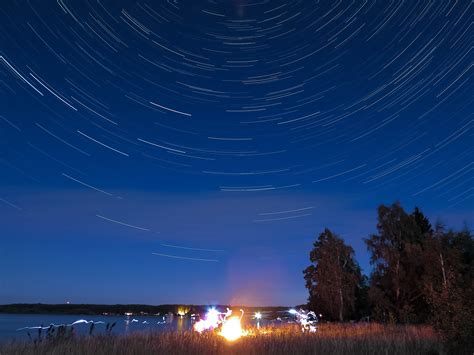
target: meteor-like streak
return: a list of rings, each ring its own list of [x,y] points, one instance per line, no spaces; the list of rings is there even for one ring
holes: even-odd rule
[[[179,256],[166,254],[158,253],[152,253],[153,255],[158,256],[170,258],[186,260],[198,261],[207,262],[219,262],[219,260],[215,259],[211,259],[195,258]]]
[[[188,250],[198,251],[213,252],[223,252],[226,250],[218,249],[213,249],[197,248],[182,246],[177,245],[167,244],[162,243],[161,245],[166,247],[173,248]]]

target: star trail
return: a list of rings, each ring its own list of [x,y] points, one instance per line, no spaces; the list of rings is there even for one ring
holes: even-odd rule
[[[363,267],[368,268],[368,256],[361,240],[374,230],[376,205],[399,200],[408,207],[419,205],[433,218],[441,216],[453,227],[473,220],[473,31],[474,9],[472,1],[397,1],[217,0],[195,1],[100,0],[10,1],[0,7],[0,217],[2,228],[0,301],[61,302],[74,296],[77,302],[207,303],[235,301],[252,304],[284,304],[302,302],[306,296],[300,277],[313,238],[325,226],[332,228],[353,244]],[[196,291],[194,296],[175,280],[185,278]],[[207,293],[206,288],[215,283],[229,286],[216,293]]]

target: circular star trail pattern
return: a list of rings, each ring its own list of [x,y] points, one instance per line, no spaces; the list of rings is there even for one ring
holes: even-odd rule
[[[118,209],[128,204],[127,189],[173,193],[218,193],[231,202],[242,195],[275,202],[281,194],[349,194],[355,198],[398,198],[455,209],[472,209],[472,117],[473,85],[472,80],[473,6],[471,1],[281,1],[277,0],[193,1],[82,1],[60,0],[49,3],[33,1],[7,1],[0,10],[0,163],[2,167],[0,201],[1,207],[34,214],[7,187],[80,189],[114,200]],[[240,223],[270,225],[315,217],[312,203],[287,205],[284,200]],[[89,216],[115,229],[118,225],[140,232],[158,232],[160,222],[151,228],[152,212],[140,223],[95,204],[85,207]],[[173,246],[174,239],[165,234],[162,239]]]

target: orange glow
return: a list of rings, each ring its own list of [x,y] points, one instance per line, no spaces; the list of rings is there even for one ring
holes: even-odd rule
[[[232,317],[228,319],[222,324],[221,332],[220,330],[220,335],[227,339],[229,341],[234,341],[238,339],[243,336],[247,335],[247,332],[243,331],[242,326],[241,328],[240,318],[238,317]]]
[[[187,315],[187,314],[190,310],[190,308],[189,307],[181,306],[179,308],[178,306],[177,314],[182,317],[186,315]]]

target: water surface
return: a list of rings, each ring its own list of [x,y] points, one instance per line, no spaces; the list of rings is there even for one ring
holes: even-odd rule
[[[81,321],[94,322],[93,334],[105,333],[107,324],[111,324],[116,323],[111,333],[118,334],[124,334],[139,331],[182,331],[191,329],[192,325],[192,320],[188,317],[174,317],[172,319],[161,316],[110,316],[98,315],[94,316],[86,315],[75,315],[33,314],[10,314],[0,313],[0,342],[17,341],[23,341],[31,339],[37,339],[39,335],[39,329],[29,329],[30,328],[43,326],[48,327],[51,323],[56,326],[65,325],[70,329],[72,322]],[[72,326],[75,334],[80,334],[84,335],[89,333],[91,324],[83,322]],[[42,329],[42,335],[43,337],[48,329]]]

